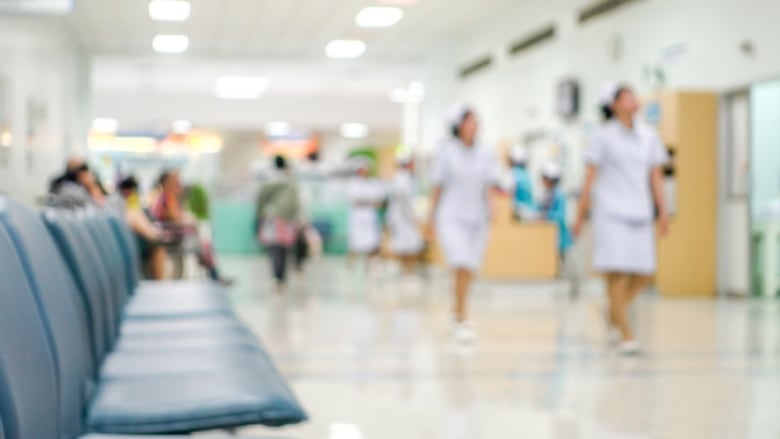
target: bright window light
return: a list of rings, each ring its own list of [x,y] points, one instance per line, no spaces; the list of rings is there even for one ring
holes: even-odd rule
[[[182,53],[187,51],[189,44],[189,37],[182,35],[156,35],[153,40],[153,47],[155,51],[159,53],[176,54]]]
[[[382,28],[391,27],[398,23],[403,17],[403,10],[397,7],[367,7],[362,9],[356,16],[356,24],[361,27],[368,28]]]
[[[99,133],[108,133],[112,134],[117,132],[119,124],[117,120],[112,118],[98,118],[93,121],[92,126],[92,130]]]
[[[267,124],[266,131],[267,135],[271,137],[281,137],[289,135],[291,132],[291,126],[288,122],[280,121],[275,121]]]
[[[369,132],[369,129],[367,125],[360,123],[346,123],[341,126],[340,131],[342,137],[349,139],[362,139],[368,136]]]
[[[247,100],[259,98],[265,92],[268,87],[268,81],[265,77],[242,76],[230,76],[228,77],[221,77],[217,79],[215,86],[216,95],[221,98],[226,99],[243,99]]]
[[[5,129],[1,131],[0,132],[0,147],[11,147],[13,143],[13,136],[11,132],[8,128]]]
[[[366,50],[366,45],[363,41],[357,40],[334,40],[329,43],[326,48],[326,53],[330,58],[343,59],[350,59],[357,58],[364,54]]]
[[[173,133],[178,134],[187,134],[192,130],[193,126],[192,122],[189,120],[177,120],[172,123],[172,129]]]
[[[179,22],[186,21],[190,16],[191,10],[191,6],[188,1],[178,0],[154,0],[149,3],[149,14],[152,19],[158,21]]]

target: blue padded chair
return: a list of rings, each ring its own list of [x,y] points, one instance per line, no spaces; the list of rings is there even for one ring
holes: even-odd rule
[[[214,360],[212,370],[187,370],[186,363],[180,369],[132,379],[104,380],[92,386],[93,363],[86,346],[86,322],[79,323],[77,292],[67,291],[67,271],[53,244],[34,214],[17,205],[15,209],[4,209],[0,196],[0,230],[4,239],[8,230],[13,230],[14,241],[0,239],[0,265],[16,270],[16,276],[7,276],[0,270],[4,281],[0,287],[0,320],[5,320],[5,314],[16,316],[16,302],[5,304],[3,297],[8,295],[25,296],[43,312],[37,317],[50,344],[48,352],[55,364],[55,380],[61,387],[63,429],[69,432],[79,431],[86,400],[93,400],[89,410],[89,426],[94,430],[113,433],[158,433],[183,432],[253,424],[278,425],[303,421],[306,417],[271,361],[264,355],[246,356],[247,362],[243,368]],[[0,360],[13,356],[0,337]],[[149,369],[139,360],[134,367]],[[178,355],[168,357],[168,362],[174,364]],[[13,259],[17,254],[23,263]],[[21,275],[24,282],[17,279]]]
[[[81,432],[70,429],[81,423],[84,407],[80,403],[80,396],[72,400],[63,397],[62,403],[73,406],[63,410],[57,396],[60,392],[53,352],[50,346],[45,323],[40,315],[25,274],[26,270],[16,256],[15,246],[5,228],[0,227],[0,278],[4,279],[0,284],[0,439],[131,439],[139,436],[128,436],[93,434],[83,436]],[[55,413],[68,413],[64,417],[51,416]],[[172,435],[166,439],[175,439]],[[157,439],[165,439],[162,435]]]

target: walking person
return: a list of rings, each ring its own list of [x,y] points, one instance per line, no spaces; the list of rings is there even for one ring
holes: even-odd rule
[[[468,342],[476,337],[475,329],[469,319],[467,304],[473,280],[481,266],[487,241],[491,216],[491,190],[501,187],[501,176],[499,162],[495,153],[478,141],[477,136],[479,125],[476,115],[468,106],[458,105],[450,109],[447,116],[447,124],[452,136],[440,146],[432,166],[431,179],[433,190],[431,216],[429,220],[429,234],[436,236],[454,276],[454,336],[457,341]]]
[[[656,243],[654,221],[655,206],[659,233],[663,236],[669,232],[669,222],[663,189],[662,166],[668,161],[669,156],[656,130],[635,120],[640,107],[638,100],[631,88],[612,84],[604,88],[601,100],[605,123],[594,132],[585,155],[587,171],[574,230],[575,237],[580,235],[590,209],[593,197],[592,217],[594,238],[594,268],[606,275],[609,304],[609,322],[613,336],[620,339],[620,353],[627,355],[637,355],[640,348],[627,318],[627,309],[639,293],[649,285],[656,270]]]
[[[424,243],[414,207],[414,174],[415,164],[411,156],[404,156],[397,160],[398,167],[392,182],[387,218],[390,232],[390,249],[400,259],[404,276],[408,279],[414,279],[420,253],[423,251]]]
[[[349,183],[348,195],[351,206],[348,221],[348,244],[351,264],[356,258],[368,258],[369,268],[374,269],[380,252],[382,233],[382,229],[380,217],[380,209],[387,196],[386,189],[380,180],[371,176],[372,160],[363,157],[353,158],[356,169],[356,174]]]
[[[579,293],[579,279],[574,255],[571,251],[573,240],[568,224],[567,201],[566,195],[560,187],[561,180],[563,172],[561,166],[555,162],[548,162],[542,167],[541,172],[544,189],[544,195],[539,204],[539,213],[542,219],[555,224],[558,230],[558,248],[561,265],[559,277],[569,281],[569,294],[571,298],[576,298]]]
[[[278,174],[275,179],[263,185],[258,196],[256,209],[258,228],[258,238],[265,247],[271,260],[272,271],[278,293],[282,293],[286,287],[288,259],[295,243],[301,223],[302,210],[298,187],[285,158],[277,155],[274,159],[274,165]]]
[[[513,201],[515,214],[522,220],[532,218],[536,213],[537,208],[533,194],[533,185],[527,167],[528,159],[526,149],[520,145],[516,145],[510,150],[509,157],[512,170],[512,174],[514,186]]]

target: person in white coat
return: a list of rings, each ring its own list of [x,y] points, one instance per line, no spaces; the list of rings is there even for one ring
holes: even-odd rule
[[[414,207],[414,162],[411,156],[403,156],[398,159],[398,168],[393,178],[389,196],[389,202],[387,217],[390,233],[390,249],[400,260],[405,276],[414,276],[417,260],[424,247],[424,243]]]
[[[381,228],[379,210],[386,197],[386,191],[383,185],[378,179],[371,177],[370,172],[372,165],[371,159],[359,158],[354,160],[357,175],[350,181],[348,192],[351,207],[348,220],[348,245],[351,257],[362,256],[374,257],[378,255],[381,244]]]
[[[587,171],[574,230],[575,237],[580,235],[593,198],[592,218],[594,238],[594,268],[606,275],[608,294],[610,302],[609,315],[612,337],[621,339],[620,349],[623,354],[634,355],[640,351],[627,317],[627,309],[637,295],[649,285],[656,270],[656,245],[654,219],[657,219],[658,229],[663,236],[668,233],[669,223],[663,189],[662,167],[670,158],[656,130],[635,120],[640,107],[634,92],[628,87],[610,83],[602,93],[601,103],[606,122],[593,133],[585,157]]]
[[[433,189],[431,217],[429,221],[429,233],[436,236],[448,263],[454,272],[455,319],[454,334],[458,341],[469,341],[475,337],[475,331],[468,319],[467,306],[468,296],[474,276],[480,269],[487,241],[491,216],[491,191],[502,186],[502,178],[499,162],[495,152],[477,141],[478,123],[476,115],[467,105],[456,105],[447,114],[447,125],[453,135],[439,147],[432,167],[431,180]]]

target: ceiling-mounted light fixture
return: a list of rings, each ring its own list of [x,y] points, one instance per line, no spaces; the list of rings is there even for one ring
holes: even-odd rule
[[[215,90],[217,97],[225,99],[240,99],[249,100],[259,98],[267,90],[269,82],[265,77],[245,76],[227,76],[216,79]]]
[[[367,125],[360,123],[346,123],[341,126],[340,130],[340,134],[345,138],[350,139],[362,139],[368,136],[369,132],[369,128]]]
[[[185,21],[190,17],[191,11],[191,5],[189,1],[179,0],[152,0],[149,4],[149,14],[152,19],[157,21],[180,22]]]
[[[333,40],[326,47],[326,53],[328,57],[336,59],[352,59],[357,58],[364,54],[366,50],[366,46],[365,42],[358,40]]]
[[[384,28],[391,27],[398,23],[403,17],[404,13],[403,10],[397,7],[380,6],[378,7],[365,7],[358,13],[355,20],[357,25],[364,28]]]
[[[176,134],[187,134],[192,131],[193,125],[190,120],[177,120],[172,123],[172,132]]]
[[[178,54],[186,52],[189,46],[189,38],[184,35],[158,35],[154,37],[152,45],[154,50],[159,53],[170,54]]]

